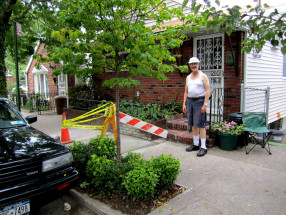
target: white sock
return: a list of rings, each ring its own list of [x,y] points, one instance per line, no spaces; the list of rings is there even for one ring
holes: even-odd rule
[[[199,146],[199,135],[197,136],[193,136],[193,142],[195,146]]]
[[[201,148],[206,149],[207,149],[206,146],[206,139],[201,139]]]

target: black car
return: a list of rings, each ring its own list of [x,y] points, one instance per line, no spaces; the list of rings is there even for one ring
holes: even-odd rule
[[[78,181],[78,172],[73,169],[72,164],[72,156],[68,148],[47,135],[33,128],[29,124],[37,121],[37,116],[29,116],[25,119],[11,103],[5,98],[0,98],[0,215],[17,214],[17,215],[30,214],[37,202],[43,202],[57,193],[61,193],[75,185]]]

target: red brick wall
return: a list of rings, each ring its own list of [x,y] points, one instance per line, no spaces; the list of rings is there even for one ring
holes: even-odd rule
[[[16,78],[13,76],[6,76],[6,82],[9,83],[16,83]]]
[[[178,102],[182,102],[183,98],[185,79],[188,74],[183,74],[178,71],[174,72],[166,75],[168,79],[167,81],[163,82],[153,78],[147,78],[137,77],[135,78],[141,82],[141,87],[136,87],[124,89],[120,90],[120,95],[121,99],[129,100],[136,96],[136,92],[140,90],[140,101],[145,103],[154,101],[157,102],[169,101],[174,100]],[[243,38],[243,34],[240,32],[236,32],[231,35],[231,39],[232,49],[237,55],[238,71],[238,76],[236,76],[234,65],[229,66],[225,64],[224,67],[224,88],[231,88],[230,95],[236,95],[229,98],[227,104],[230,108],[227,109],[231,112],[238,112],[240,109],[240,86],[243,79],[243,56],[241,53],[241,42]],[[178,61],[179,64],[185,65],[193,54],[193,39],[184,42],[182,47],[176,50],[177,53],[182,53],[182,57]],[[101,74],[94,74],[95,87],[114,98],[115,98],[114,90],[110,89],[105,89],[100,86],[104,80],[107,80],[113,77],[115,73],[105,73]],[[231,53],[230,41],[227,35],[225,35],[224,45],[225,49],[225,58],[228,52]],[[129,74],[123,74],[126,76]]]
[[[164,82],[153,78],[148,77],[144,78],[138,76],[133,79],[140,80],[141,86],[123,89],[121,89],[120,94],[121,99],[128,100],[134,98],[139,90],[140,94],[139,100],[145,103],[152,102],[163,102],[170,101],[174,100],[178,102],[182,102],[185,84],[185,80],[188,74],[186,73],[181,73],[177,70],[172,73],[167,73],[166,76],[168,80]],[[115,94],[114,90],[102,88],[101,85],[104,81],[109,79],[113,77],[115,73],[108,72],[110,73],[98,74],[94,74],[95,87],[103,91],[104,93],[109,95],[113,98],[115,98]],[[178,64],[182,65],[186,65],[193,52],[192,44],[192,40],[184,42],[183,47],[176,50],[176,53],[182,54],[181,58],[177,59]],[[129,75],[125,72],[124,76],[126,77]]]
[[[224,68],[224,87],[226,91],[225,94],[225,99],[224,103],[225,109],[227,116],[231,113],[238,112],[240,111],[241,90],[240,90],[244,75],[243,71],[244,65],[243,61],[244,57],[241,53],[241,42],[243,41],[244,35],[242,32],[234,32],[230,38],[225,34],[224,45],[225,49],[224,58],[225,56],[224,63],[225,61]],[[233,51],[236,62],[237,65],[227,65],[226,60],[228,53],[231,57]]]
[[[127,100],[134,98],[136,95],[137,91],[140,91],[140,96],[139,100],[146,103],[155,101],[157,102],[170,101],[174,99],[177,101],[182,101],[183,97],[184,88],[185,80],[187,74],[181,74],[177,71],[166,75],[168,80],[164,82],[156,79],[147,77],[148,78],[137,77],[133,79],[140,80],[141,86],[129,88],[121,89],[120,94],[120,98]],[[115,98],[115,93],[113,89],[102,88],[101,85],[104,80],[107,80],[113,77],[114,73],[103,73],[105,74],[98,75],[98,74],[94,75],[94,80],[96,80],[95,87],[114,98]]]

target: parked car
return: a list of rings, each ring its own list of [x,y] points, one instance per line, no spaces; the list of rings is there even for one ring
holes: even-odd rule
[[[57,196],[54,194],[64,192],[78,183],[78,172],[73,169],[72,164],[72,156],[68,148],[42,132],[31,127],[30,124],[37,121],[37,116],[29,116],[25,118],[18,111],[14,105],[5,98],[0,98],[0,214],[18,214],[16,215],[28,214],[32,211],[34,206],[40,202],[44,202],[46,199]]]

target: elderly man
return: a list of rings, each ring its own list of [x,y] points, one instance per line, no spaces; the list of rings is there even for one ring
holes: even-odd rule
[[[206,140],[206,128],[205,130],[206,122],[206,116],[207,104],[209,99],[210,93],[210,87],[208,77],[203,72],[199,70],[199,66],[200,60],[196,57],[192,57],[189,61],[189,66],[192,72],[187,76],[186,81],[184,97],[183,108],[183,112],[187,113],[188,119],[188,127],[192,128],[193,136],[193,145],[185,149],[189,152],[199,150],[197,154],[198,157],[202,157],[207,153]],[[199,139],[201,139],[201,147],[199,147]]]

